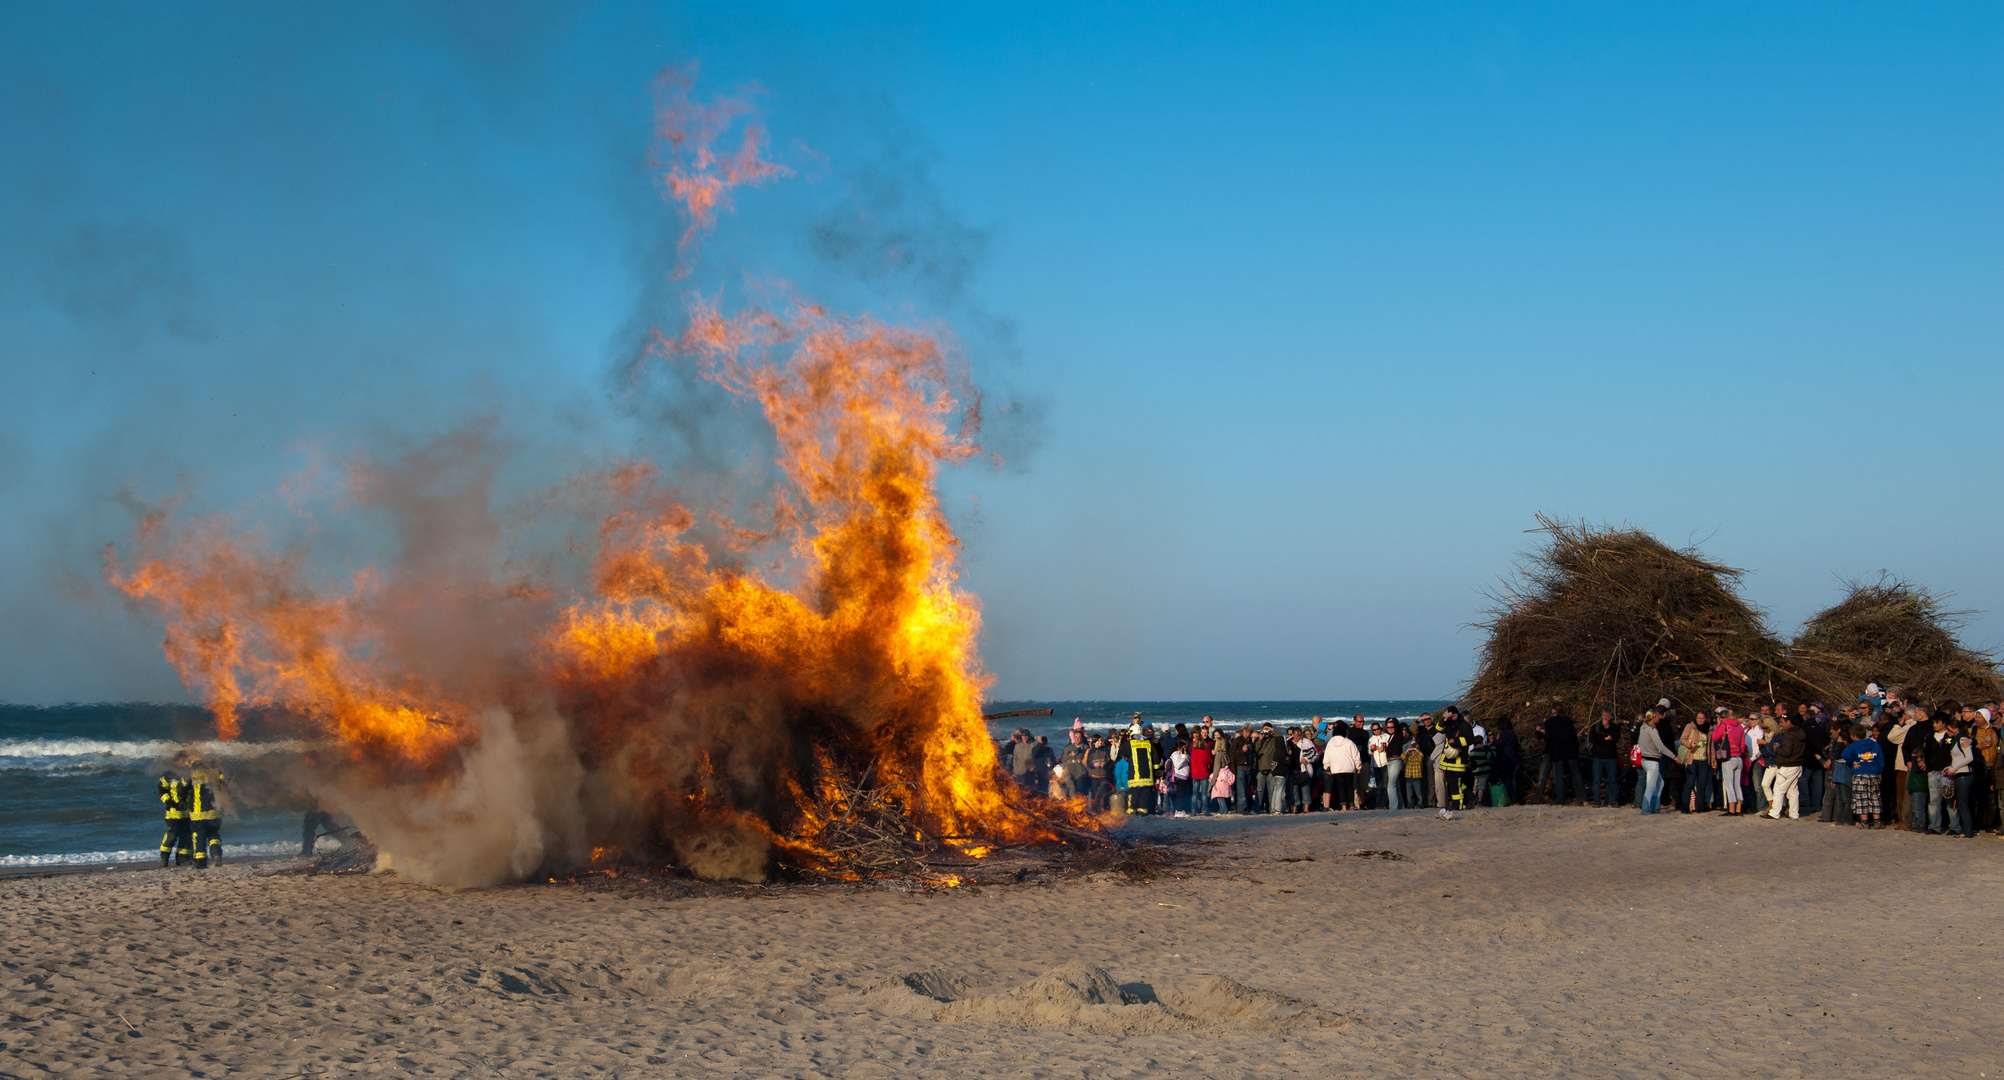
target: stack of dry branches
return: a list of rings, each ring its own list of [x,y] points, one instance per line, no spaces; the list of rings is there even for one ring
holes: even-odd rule
[[[1993,700],[2004,696],[2004,684],[1993,657],[1962,645],[1955,635],[1966,612],[1943,610],[1945,598],[1889,575],[1871,583],[1851,582],[1846,599],[1812,618],[1790,648],[1791,664],[1804,682],[1822,689],[1826,700],[1849,698],[1868,682],[1901,687],[1910,700],[1928,702]]]
[[[1057,804],[1020,807],[1041,830],[1058,839],[1052,844],[1023,845],[985,836],[933,836],[923,826],[923,792],[911,783],[875,784],[872,769],[859,774],[831,771],[823,785],[823,801],[812,810],[816,824],[794,860],[782,860],[788,872],[810,880],[900,882],[921,886],[948,880],[983,880],[989,871],[1010,864],[1002,873],[1020,876],[1033,864],[1055,859],[1076,861],[1085,852],[1125,852],[1129,846],[1091,823],[1076,821]],[[1049,849],[1044,856],[1031,854],[1030,847]],[[1006,860],[995,856],[1011,852]]]
[[[853,875],[856,880],[919,876],[929,872],[925,859],[942,845],[914,821],[911,808],[922,795],[913,784],[871,785],[868,773],[858,777],[836,775],[828,778],[830,796],[822,810],[827,819],[811,841],[825,855],[836,875]]]
[[[1526,557],[1518,579],[1504,585],[1482,627],[1490,633],[1464,703],[1487,722],[1509,718],[1525,729],[1539,721],[1553,702],[1584,720],[1605,705],[1626,721],[1664,696],[1686,711],[1723,705],[1744,708],[1799,689],[1788,669],[1782,645],[1766,630],[1759,613],[1736,593],[1741,571],[1703,559],[1695,550],[1674,550],[1643,531],[1558,522],[1539,516],[1550,543]]]

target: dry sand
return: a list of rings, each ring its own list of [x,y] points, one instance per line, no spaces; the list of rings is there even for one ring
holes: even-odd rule
[[[489,1076],[1420,1076],[2004,1076],[2004,925],[1998,921],[2004,845],[1776,821],[1515,807],[1442,822],[1421,811],[1149,825],[1217,839],[1187,876],[1132,886],[1107,877],[924,895],[858,891],[676,896],[630,887],[533,886],[451,894],[377,877],[256,877],[257,866],[0,881],[5,1029],[0,1034],[0,1075],[312,1076],[357,1073]],[[1359,848],[1397,851],[1404,860],[1346,857]]]

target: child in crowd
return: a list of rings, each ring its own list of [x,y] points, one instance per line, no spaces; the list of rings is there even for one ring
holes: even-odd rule
[[[1408,744],[1401,757],[1403,763],[1404,805],[1409,808],[1422,806],[1422,793],[1426,755],[1415,741]]]
[[[1840,725],[1832,725],[1825,749],[1819,756],[1826,775],[1826,790],[1820,820],[1836,825],[1851,825],[1853,816],[1850,769],[1842,754],[1850,740],[1847,731]]]
[[[1851,740],[1843,749],[1841,758],[1846,767],[1850,781],[1851,809],[1858,825],[1865,828],[1876,828],[1881,826],[1881,780],[1884,770],[1883,753],[1879,743],[1862,724],[1853,724],[1848,733]]]

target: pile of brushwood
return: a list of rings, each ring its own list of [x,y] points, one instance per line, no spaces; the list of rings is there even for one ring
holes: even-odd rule
[[[1540,721],[1555,702],[1582,722],[1608,706],[1625,722],[1666,696],[1682,710],[1756,706],[1796,687],[1783,645],[1765,627],[1759,613],[1737,594],[1741,571],[1706,560],[1693,550],[1676,550],[1642,531],[1557,522],[1539,517],[1550,542],[1525,558],[1517,579],[1504,585],[1482,626],[1489,634],[1463,705],[1486,723],[1511,718],[1523,732]]]
[[[1944,597],[1894,577],[1884,576],[1871,583],[1852,582],[1846,599],[1811,619],[1789,649],[1791,664],[1799,680],[1818,689],[1824,702],[1847,700],[1869,681],[1901,689],[1908,700],[1937,704],[1948,701],[1973,702],[2004,698],[2004,681],[1992,656],[1963,646],[1955,634],[1967,612],[1943,610]]]
[[[1018,809],[1056,840],[1030,845],[1009,843],[987,836],[932,836],[913,812],[923,797],[914,784],[901,783],[878,784],[868,769],[859,775],[831,774],[816,812],[821,822],[804,857],[781,856],[775,869],[781,879],[824,884],[855,882],[900,888],[1020,881],[1047,871],[1088,871],[1095,868],[1125,871],[1134,858],[1132,845],[1052,801],[1024,794]]]
[[[1526,556],[1518,578],[1504,585],[1481,628],[1489,631],[1463,705],[1485,723],[1510,719],[1525,737],[1556,702],[1580,723],[1610,706],[1624,723],[1665,697],[1684,715],[1723,706],[1745,711],[1765,703],[1822,701],[1833,708],[1856,697],[1868,682],[1904,687],[1910,700],[1930,702],[1996,699],[2004,689],[1994,658],[1963,646],[1955,637],[1961,613],[1942,610],[1941,598],[1894,578],[1854,585],[1845,601],[1813,618],[1793,644],[1771,634],[1758,611],[1737,593],[1742,571],[1707,560],[1693,549],[1675,550],[1645,532],[1539,519],[1548,544]]]

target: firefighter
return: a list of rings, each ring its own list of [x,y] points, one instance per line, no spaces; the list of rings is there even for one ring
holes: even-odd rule
[[[193,833],[193,860],[197,869],[205,869],[213,862],[219,862],[222,854],[220,835],[222,785],[226,781],[221,773],[198,759],[192,763],[190,781],[191,799],[189,816]]]
[[[190,815],[192,803],[192,786],[185,774],[189,759],[184,750],[175,755],[170,766],[158,779],[159,797],[163,807],[165,828],[160,847],[162,867],[187,864],[192,856]]]
[[[1128,809],[1129,814],[1148,814],[1155,805],[1155,792],[1157,782],[1155,748],[1151,740],[1143,737],[1140,725],[1131,726],[1128,746],[1131,769],[1127,783]]]
[[[1470,779],[1471,751],[1473,743],[1472,729],[1457,718],[1446,725],[1442,734],[1445,744],[1440,760],[1451,808],[1457,810],[1467,809],[1468,803],[1468,788]]]

